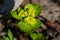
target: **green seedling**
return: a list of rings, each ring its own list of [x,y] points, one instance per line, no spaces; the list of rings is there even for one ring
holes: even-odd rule
[[[9,36],[3,36],[4,40],[13,40],[13,35],[11,31],[9,29],[7,35]]]

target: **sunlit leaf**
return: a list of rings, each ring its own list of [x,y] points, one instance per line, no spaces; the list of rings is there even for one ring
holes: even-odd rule
[[[20,15],[19,17],[16,11],[12,11],[11,14],[13,18],[20,20],[21,19]]]

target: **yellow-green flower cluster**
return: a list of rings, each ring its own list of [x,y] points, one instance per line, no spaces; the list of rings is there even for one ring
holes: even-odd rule
[[[18,14],[18,16],[23,17],[27,16],[27,12],[23,10],[21,10]]]
[[[30,16],[27,17],[24,19],[26,23],[27,21],[27,23],[32,25],[36,24],[36,19],[32,17],[28,17]]]
[[[35,10],[33,9],[29,9],[29,11],[28,11],[30,16],[35,17]]]
[[[20,18],[25,17],[24,20],[26,23],[33,25],[36,23],[36,19],[30,15],[33,15],[34,17],[34,11],[30,9],[29,11],[29,15],[27,12],[28,11],[21,10],[18,14],[18,16],[22,17]]]

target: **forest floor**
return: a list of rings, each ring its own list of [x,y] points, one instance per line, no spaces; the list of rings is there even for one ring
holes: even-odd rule
[[[35,31],[38,33],[40,32],[44,33],[45,37],[46,35],[46,40],[60,40],[60,3],[58,1],[56,2],[53,0],[34,0],[28,1],[30,0],[26,0],[20,5],[23,6],[31,2],[31,3],[36,4],[37,4],[41,5],[43,9],[42,12],[38,17],[42,22],[41,28],[39,28]],[[25,40],[23,36],[21,36],[25,34],[21,32],[22,31],[18,29],[16,25],[17,21],[17,20],[11,17],[12,16],[0,15],[1,20],[0,21],[0,40],[4,40],[2,38],[2,36],[6,34],[7,27],[8,29],[9,27],[12,31],[15,36],[19,38],[19,40]],[[11,26],[12,27],[10,27],[10,26]]]

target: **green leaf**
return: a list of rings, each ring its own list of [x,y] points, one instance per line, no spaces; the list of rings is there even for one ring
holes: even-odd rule
[[[36,10],[36,14],[38,15],[35,16],[39,15],[42,11],[42,7],[40,5],[34,4],[33,5],[34,9]]]
[[[9,40],[9,38],[4,36],[3,35],[4,40]]]
[[[38,39],[37,38],[37,34],[33,33],[35,34],[30,34],[31,38],[34,40]]]
[[[38,34],[37,35],[37,39],[40,40],[45,40],[45,36],[41,33],[40,33]]]
[[[18,24],[18,26],[22,31],[30,33],[30,32],[34,32],[35,30],[41,26],[41,23],[38,19],[36,23],[34,24],[36,25],[32,25],[25,22],[20,21]]]
[[[8,29],[8,36],[10,40],[14,39],[13,38],[13,35],[11,31]]]
[[[34,24],[35,29],[36,29],[40,27],[41,27],[42,22],[38,19],[35,20],[37,21],[35,25]]]
[[[20,6],[17,11],[20,12],[22,10]]]
[[[13,35],[11,31],[10,30],[9,28],[8,31],[7,35],[9,36],[3,36],[4,40],[13,40]]]
[[[21,22],[18,23],[19,28],[23,31],[26,32],[32,32],[33,30],[32,26],[27,24],[28,23],[25,23],[21,21]]]
[[[17,13],[16,11],[12,11],[11,14],[13,18],[20,20],[21,18]]]

